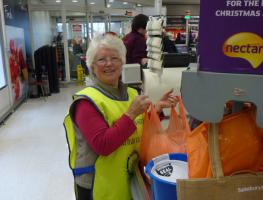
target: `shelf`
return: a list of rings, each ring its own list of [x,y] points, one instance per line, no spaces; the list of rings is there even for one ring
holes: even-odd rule
[[[187,70],[183,71],[182,75],[181,88],[182,98],[185,106],[188,112],[194,117],[199,120],[204,121],[215,123],[220,122],[223,117],[224,111],[224,105],[227,101],[231,100],[239,102],[253,102],[257,107],[257,112],[256,121],[259,126],[263,128],[263,97],[262,93],[263,79],[263,75],[243,74],[239,74],[221,73],[198,71],[197,68],[197,64],[191,63]]]

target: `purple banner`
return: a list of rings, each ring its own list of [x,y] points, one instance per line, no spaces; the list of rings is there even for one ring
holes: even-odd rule
[[[229,73],[256,74],[263,74],[263,0],[201,0],[200,5],[200,17],[199,40],[199,46],[198,46],[200,58],[200,70],[205,71]]]

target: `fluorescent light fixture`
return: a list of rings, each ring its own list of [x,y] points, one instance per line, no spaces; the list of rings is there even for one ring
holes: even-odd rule
[[[77,0],[72,0],[73,3],[77,3],[79,1]]]
[[[56,3],[61,3],[61,0],[56,0]]]
[[[127,2],[123,2],[124,5],[127,5],[129,3]]]
[[[94,5],[96,3],[94,2],[90,2],[91,5]]]
[[[143,6],[141,4],[137,4],[138,8],[139,7]]]

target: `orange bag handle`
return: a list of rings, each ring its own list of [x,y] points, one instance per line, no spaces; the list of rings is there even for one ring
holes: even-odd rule
[[[180,96],[176,97],[179,99],[179,103],[178,101],[180,114],[182,121],[183,125],[183,129],[185,129],[189,131],[190,134],[190,127],[188,122],[187,117],[183,103],[183,102]]]
[[[163,129],[158,115],[157,112],[157,111],[154,105],[152,104],[150,104],[150,113],[149,113],[146,111],[145,110],[144,117],[144,121],[143,128],[148,130],[150,129],[159,130],[161,131]],[[147,131],[150,133],[146,134],[149,136],[148,137],[153,134],[157,133],[159,131]]]
[[[179,117],[174,106],[171,107],[170,118],[168,127],[167,132],[172,129],[173,130],[175,125],[175,128],[181,130],[185,130],[187,131],[187,135],[190,135],[191,132],[190,129],[186,114],[182,100],[180,96],[176,96],[176,97],[178,100],[178,104],[179,108],[180,118]],[[150,104],[150,113],[149,113],[146,111],[145,110],[144,117],[144,128],[147,129],[160,130],[158,131],[149,131],[149,135],[159,133],[157,132],[162,132],[164,131],[160,121],[159,116],[155,107],[153,104]]]
[[[182,100],[180,96],[176,96],[176,97],[178,100],[178,105],[179,109],[180,117],[178,115],[174,106],[172,108],[171,106],[171,111],[169,124],[168,129],[173,129],[173,126],[175,126],[175,128],[181,130],[185,130],[187,131],[187,135],[190,135],[191,132],[190,129],[186,114]]]

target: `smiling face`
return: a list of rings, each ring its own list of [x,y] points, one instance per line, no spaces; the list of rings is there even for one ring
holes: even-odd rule
[[[122,67],[122,62],[118,52],[115,50],[104,47],[99,47],[95,55],[93,64],[92,65],[92,70],[98,80],[103,83],[114,87],[118,87],[118,83],[120,75],[121,75]]]

